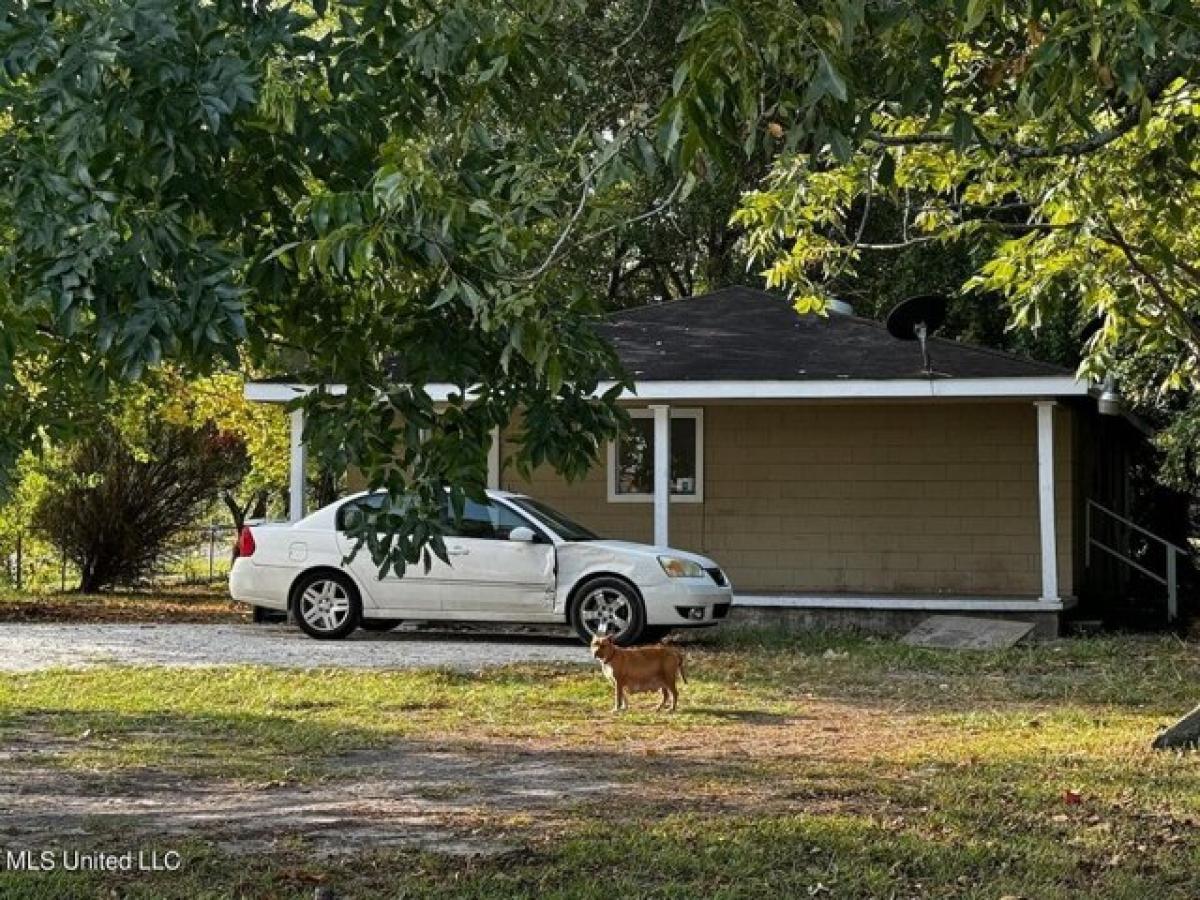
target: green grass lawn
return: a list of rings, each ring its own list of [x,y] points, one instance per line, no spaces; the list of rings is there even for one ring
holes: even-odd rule
[[[396,849],[365,848],[354,855],[325,859],[306,854],[302,837],[267,854],[230,857],[202,839],[188,843],[182,872],[156,875],[0,874],[0,896],[261,897],[311,897],[315,885],[327,885],[341,896],[653,896],[906,897],[1066,897],[1195,898],[1200,892],[1200,756],[1149,751],[1156,730],[1200,701],[1200,661],[1195,646],[1167,637],[1074,640],[986,654],[946,654],[861,638],[730,632],[689,648],[690,683],[674,716],[642,710],[612,716],[608,689],[592,667],[514,666],[481,673],[143,669],[109,668],[0,677],[0,747],[34,735],[47,747],[36,765],[52,772],[128,777],[150,772],[184,779],[225,779],[240,784],[324,784],[343,777],[346,755],[430,748],[498,760],[513,757],[567,761],[579,771],[600,771],[620,785],[599,797],[546,810],[479,808],[474,828],[504,834],[514,852],[470,859]]]

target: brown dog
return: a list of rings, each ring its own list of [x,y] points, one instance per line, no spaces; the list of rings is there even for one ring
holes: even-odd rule
[[[607,679],[614,685],[615,695],[614,713],[628,707],[626,693],[661,691],[661,700],[656,710],[665,709],[669,699],[671,712],[676,709],[678,696],[677,677],[686,684],[683,654],[676,648],[660,644],[651,646],[628,648],[619,647],[611,637],[593,637],[591,644],[591,654],[598,660]]]

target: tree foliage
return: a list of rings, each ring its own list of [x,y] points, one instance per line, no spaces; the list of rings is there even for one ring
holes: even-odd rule
[[[27,562],[39,556],[58,558],[46,541],[47,531],[35,525],[35,514],[44,515],[47,503],[60,503],[63,490],[84,487],[99,492],[88,496],[106,496],[109,488],[119,496],[134,488],[121,477],[115,487],[100,484],[110,474],[107,465],[81,476],[79,468],[84,449],[101,441],[113,444],[112,452],[141,464],[152,462],[164,449],[164,436],[174,431],[210,434],[213,445],[220,448],[229,467],[209,494],[191,508],[196,518],[185,524],[192,525],[207,517],[219,496],[238,526],[248,517],[264,517],[273,501],[277,510],[285,508],[288,477],[288,420],[278,406],[249,403],[243,396],[242,377],[228,372],[190,381],[169,365],[147,372],[141,382],[119,386],[92,414],[90,424],[75,439],[53,445],[40,455],[25,453],[14,472],[14,486],[7,503],[0,505],[0,553],[12,551],[20,539]],[[74,544],[104,548],[113,525],[104,515],[83,517],[71,527]],[[56,524],[48,533],[55,538],[61,530]],[[84,536],[84,529],[95,529],[97,533]]]
[[[651,123],[649,130],[635,136],[631,151],[638,164],[629,168],[622,179],[592,198],[593,216],[608,222],[609,230],[598,240],[572,248],[563,265],[609,309],[659,302],[758,279],[747,271],[740,243],[741,229],[730,220],[741,194],[765,173],[766,158],[758,153],[728,168],[700,170],[695,185],[683,190],[674,158],[664,152]],[[693,4],[630,0],[615,3],[592,0],[581,16],[567,18],[556,29],[552,40],[580,77],[584,89],[569,97],[574,110],[561,113],[615,123],[658,110],[672,95],[672,79],[680,54],[679,35],[697,12]]]
[[[248,518],[261,518],[267,515],[274,501],[277,508],[282,508],[288,490],[290,451],[290,427],[286,416],[278,405],[251,402],[245,398],[243,378],[233,373],[218,373],[207,377],[189,380],[168,367],[149,380],[149,396],[157,410],[153,413],[174,424],[196,428],[211,427],[221,434],[234,438],[244,446],[248,465],[244,477],[238,482],[227,485],[222,492],[222,499],[237,528]]]
[[[1197,147],[1200,12],[1186,0],[1129,3],[981,0],[959,3],[867,4],[853,0],[798,6],[773,0],[731,0],[700,14],[689,31],[673,98],[663,117],[684,161],[725,160],[764,151],[774,155],[771,170],[759,189],[746,195],[737,214],[751,253],[765,265],[768,283],[789,288],[799,309],[821,311],[830,288],[861,265],[865,254],[928,245],[947,253],[975,247],[974,273],[961,287],[1006,298],[1013,326],[1037,328],[1049,320],[1083,323],[1096,316],[1104,323],[1088,345],[1084,373],[1101,375],[1130,355],[1166,361],[1150,391],[1194,390],[1200,379],[1200,278]],[[890,240],[872,241],[868,228],[872,208],[899,211],[900,220]]]
[[[320,390],[305,398],[312,445],[331,470],[354,464],[398,502],[357,533],[378,560],[398,569],[441,547],[437,511],[447,484],[462,498],[483,488],[490,431],[523,413],[511,463],[524,468],[548,462],[569,476],[581,473],[622,418],[613,393],[596,400],[596,385],[619,374],[617,360],[588,325],[600,308],[724,284],[751,254],[810,311],[890,244],[963,254],[971,288],[1007,298],[1016,323],[1069,329],[1102,312],[1086,371],[1106,370],[1119,355],[1166,359],[1154,391],[1196,383],[1194,82],[1198,13],[1187,0],[902,2],[739,0],[691,5],[587,0],[336,0],[307,7],[222,0],[33,0],[8,6],[0,19],[0,418],[0,472],[23,450],[87,422],[111,388],[167,361],[191,378],[229,366],[348,386],[342,397]],[[900,236],[877,239],[872,222],[888,209]],[[434,403],[427,384],[453,384],[448,403]]]
[[[7,7],[0,30],[3,64],[0,80],[0,215],[5,233],[0,303],[0,400],[5,426],[0,446],[5,463],[51,429],[59,434],[114,380],[130,379],[167,356],[204,370],[220,359],[236,363],[238,342],[246,336],[236,223],[270,211],[256,208],[261,196],[228,189],[245,179],[239,152],[247,137],[231,125],[256,115],[256,66],[271,46],[289,45],[288,14],[257,15],[239,4],[23,2]]]
[[[646,159],[630,151],[651,127],[646,109],[618,121],[589,115],[570,100],[588,87],[550,40],[564,19],[586,14],[583,4],[543,2],[314,3],[315,16],[281,5],[173,0],[56,0],[9,7],[0,34],[3,57],[0,210],[6,229],[0,367],[4,457],[87,416],[87,400],[165,360],[202,375],[222,364],[270,367],[307,382],[347,384],[344,398],[320,392],[308,398],[312,443],[332,463],[362,466],[372,485],[409,498],[414,514],[383,544],[365,527],[371,551],[401,568],[428,544],[442,553],[435,520],[443,486],[477,493],[484,483],[490,430],[525,409],[515,464],[551,463],[569,475],[580,473],[621,418],[612,395],[592,399],[599,380],[619,374],[615,357],[585,323],[594,299],[561,263],[568,251],[610,235],[591,202]],[[435,381],[458,386],[448,403],[436,407],[424,386]]]
[[[24,453],[14,467],[13,488],[0,505],[0,555],[11,559],[11,567],[17,565],[16,548],[20,545],[22,549],[22,571],[27,570],[27,560],[48,549],[48,545],[36,546],[40,543],[30,531],[33,513],[48,487],[50,480],[46,471],[46,459],[40,459],[31,453]]]

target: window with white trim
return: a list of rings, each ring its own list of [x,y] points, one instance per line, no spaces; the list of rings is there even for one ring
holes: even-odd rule
[[[653,409],[630,410],[630,426],[622,430],[617,440],[609,443],[607,473],[609,502],[649,502],[653,501],[655,429]],[[670,409],[670,471],[671,501],[676,502],[701,502],[703,498],[703,409]]]

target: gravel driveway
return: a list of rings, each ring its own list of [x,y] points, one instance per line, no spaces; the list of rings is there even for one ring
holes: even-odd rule
[[[259,665],[298,668],[330,666],[381,669],[444,667],[469,671],[491,666],[530,662],[589,662],[586,648],[572,638],[513,635],[461,635],[432,636],[426,633],[398,631],[385,634],[359,633],[345,641],[315,641],[296,629],[282,625],[128,624],[0,624],[0,671],[30,671],[58,667],[76,668],[110,664],[180,666]]]

